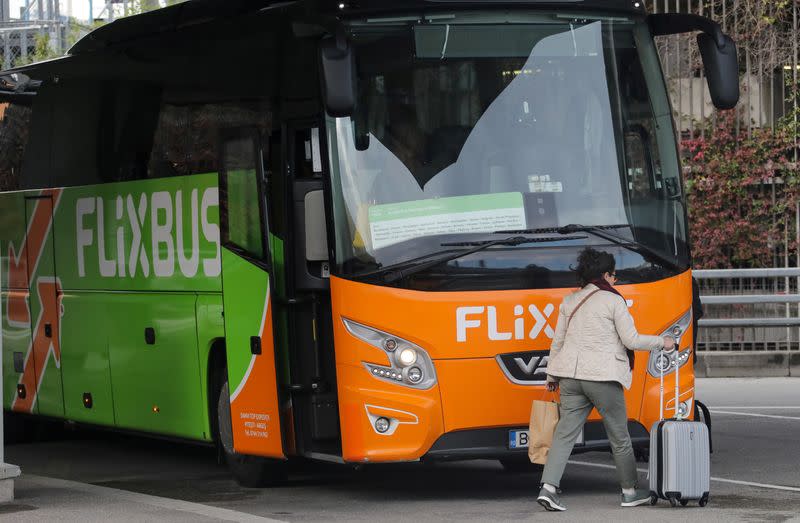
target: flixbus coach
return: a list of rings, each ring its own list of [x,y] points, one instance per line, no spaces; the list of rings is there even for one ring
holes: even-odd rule
[[[675,127],[654,41],[656,35],[696,31],[712,100],[720,108],[732,107],[739,97],[735,45],[710,19],[678,14],[647,15],[640,0],[531,1],[423,0],[287,1],[229,0],[225,2],[193,1],[107,24],[79,41],[65,57],[0,74],[0,229],[4,406],[16,427],[31,415],[221,445],[236,479],[249,486],[279,482],[292,455],[348,463],[495,458],[512,468],[524,461],[530,402],[544,395],[545,372],[560,300],[577,286],[571,266],[586,245],[614,253],[620,285],[641,332],[679,335],[681,351],[669,358],[639,353],[626,399],[633,441],[645,449],[649,427],[659,415],[658,375],[682,365],[679,404],[663,404],[666,414],[695,415],[690,254]],[[594,414],[585,426],[576,450],[608,449],[601,420]]]

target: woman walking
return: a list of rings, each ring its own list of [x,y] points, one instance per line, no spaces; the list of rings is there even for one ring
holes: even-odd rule
[[[613,286],[616,281],[614,257],[609,253],[587,248],[579,254],[577,272],[583,288],[564,298],[560,307],[556,332],[551,346],[548,367],[547,390],[552,391],[560,390],[560,419],[557,425],[542,477],[542,486],[537,501],[548,511],[566,511],[558,496],[560,481],[576,440],[591,410],[596,407],[602,417],[611,447],[622,491],[621,507],[629,507],[648,503],[650,499],[649,491],[636,489],[637,475],[635,459],[627,424],[628,419],[623,389],[631,386],[633,362],[629,349],[653,351],[663,349],[670,351],[674,346],[674,338],[643,335],[637,332],[625,299]]]

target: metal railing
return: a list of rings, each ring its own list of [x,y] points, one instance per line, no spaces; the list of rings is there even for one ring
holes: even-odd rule
[[[698,351],[800,351],[800,295],[798,291],[800,279],[800,268],[773,268],[769,269],[743,269],[699,270],[693,271],[693,276],[698,280],[705,316],[701,319],[698,337]]]

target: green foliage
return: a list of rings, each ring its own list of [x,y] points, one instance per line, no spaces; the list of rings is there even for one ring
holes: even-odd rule
[[[34,41],[34,49],[33,53],[29,53],[26,58],[21,56],[14,61],[13,66],[17,67],[40,61],[46,60],[60,56],[60,53],[56,51],[52,45],[49,33],[36,34]]]
[[[25,57],[19,56],[13,62],[13,67],[18,67],[45,60],[56,58],[63,55],[62,49],[58,49],[57,43],[51,40],[50,33],[38,33],[34,38],[34,51]],[[105,25],[107,22],[101,20],[95,21],[89,26],[73,18],[67,23],[68,29],[63,50],[67,50],[84,36],[93,30]],[[159,0],[128,0],[127,9],[122,16],[131,16],[161,8]],[[187,0],[164,0],[164,6],[170,6],[183,2]]]

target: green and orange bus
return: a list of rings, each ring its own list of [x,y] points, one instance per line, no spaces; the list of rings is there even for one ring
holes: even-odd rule
[[[738,98],[735,45],[711,20],[684,15],[647,15],[640,0],[531,1],[423,0],[287,1],[233,0],[219,3],[194,1],[110,23],[80,40],[66,56],[0,74],[0,270],[4,405],[13,427],[34,416],[220,445],[236,478],[245,485],[265,485],[285,479],[286,460],[293,456],[356,464],[437,459],[497,458],[512,470],[525,462],[530,401],[543,396],[548,353],[561,298],[577,286],[571,267],[579,250],[591,245],[615,254],[620,287],[642,333],[680,335],[680,351],[670,357],[639,355],[627,399],[631,433],[638,448],[646,449],[649,428],[659,415],[658,375],[681,365],[680,404],[665,403],[665,413],[694,416],[691,261],[675,127],[654,41],[654,36],[696,30],[712,98],[718,107],[731,107]],[[601,421],[592,415],[575,451],[609,448]]]

